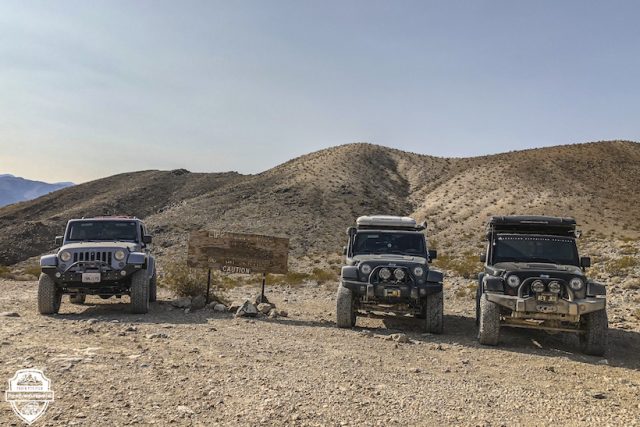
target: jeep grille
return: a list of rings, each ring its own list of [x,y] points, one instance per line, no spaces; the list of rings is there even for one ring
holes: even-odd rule
[[[106,263],[110,265],[112,262],[112,252],[108,251],[84,251],[82,252],[75,252],[73,255],[73,262],[84,261],[101,261]]]

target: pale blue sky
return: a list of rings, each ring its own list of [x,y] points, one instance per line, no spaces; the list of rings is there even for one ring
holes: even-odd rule
[[[0,171],[47,181],[83,181],[130,170],[186,168],[195,171],[237,171],[253,174],[302,154],[330,146],[363,141],[439,156],[471,156],[533,147],[608,139],[640,139],[640,2],[634,1],[310,1],[36,1],[1,1],[0,6]]]

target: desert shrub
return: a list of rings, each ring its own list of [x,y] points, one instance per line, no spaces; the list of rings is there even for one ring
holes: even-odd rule
[[[306,273],[290,271],[285,274],[278,275],[274,274],[267,274],[267,285],[281,285],[298,286],[304,283],[304,281],[309,279],[309,275]]]
[[[32,275],[37,277],[39,276],[41,272],[41,268],[39,265],[35,264],[31,264],[24,268],[23,269],[24,274]]]
[[[629,270],[638,266],[640,263],[635,257],[629,256],[624,256],[614,259],[608,260],[605,264],[605,270],[609,273],[613,275],[623,275]]]
[[[206,294],[207,280],[207,271],[203,269],[196,269],[188,267],[185,263],[176,262],[163,265],[163,271],[159,278],[158,284],[172,291],[179,296],[194,296]]]
[[[459,256],[453,257],[446,255],[439,255],[433,264],[438,268],[454,271],[456,273],[466,279],[471,279],[477,276],[477,275],[482,269],[482,265],[479,260],[479,256],[471,252],[466,252]]]
[[[627,289],[635,290],[639,290],[640,288],[640,279],[628,279],[630,280],[626,280],[623,284],[623,287]]]
[[[0,278],[7,279],[12,279],[13,277],[13,275],[10,270],[9,267],[4,266],[0,266]]]
[[[312,272],[310,278],[316,281],[320,284],[323,284],[327,282],[334,282],[338,280],[338,274],[333,270],[326,270],[315,268]]]

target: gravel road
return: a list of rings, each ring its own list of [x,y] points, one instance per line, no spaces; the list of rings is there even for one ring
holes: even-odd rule
[[[476,342],[472,299],[447,294],[444,336],[423,335],[412,319],[359,319],[354,330],[336,329],[334,322],[335,296],[330,287],[313,285],[269,289],[269,299],[290,314],[285,318],[236,319],[230,314],[205,309],[188,313],[169,305],[170,296],[162,293],[148,315],[131,315],[124,301],[89,298],[84,306],[71,305],[65,296],[60,315],[47,317],[35,314],[37,282],[0,281],[0,312],[16,312],[20,317],[0,316],[0,380],[5,386],[18,368],[41,368],[51,380],[56,400],[36,425],[118,426],[123,425],[413,425],[465,425],[474,426],[555,425],[640,426],[640,328],[637,323],[615,323],[610,331],[610,349],[606,359],[580,355],[575,337],[526,331],[506,331],[498,348],[481,347]],[[0,425],[24,425],[13,413],[8,402],[0,402]],[[230,297],[238,299],[252,295],[257,289],[237,288]]]

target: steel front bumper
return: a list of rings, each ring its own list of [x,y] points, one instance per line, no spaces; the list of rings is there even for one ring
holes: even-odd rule
[[[424,297],[441,292],[443,287],[441,283],[436,283],[428,282],[424,284],[400,284],[386,283],[372,284],[364,282],[343,280],[342,285],[352,291],[356,296],[365,298],[365,300],[372,300],[390,302],[398,302],[404,300],[417,300]]]
[[[582,299],[576,299],[572,301],[561,299],[554,303],[542,303],[536,300],[536,297],[520,297],[501,294],[487,293],[486,294],[488,300],[508,309],[512,310],[512,317],[524,318],[543,319],[574,317],[601,310],[606,309],[606,299],[604,297],[589,297]]]
[[[59,271],[56,267],[42,268],[43,273],[49,275],[57,285],[68,286],[72,285],[75,287],[98,287],[102,284],[107,283],[113,283],[120,282],[126,279],[134,273],[142,268],[142,265],[126,265],[122,270],[114,270],[100,271],[101,279],[99,283],[82,283],[82,272],[100,272],[95,270],[77,271]]]

